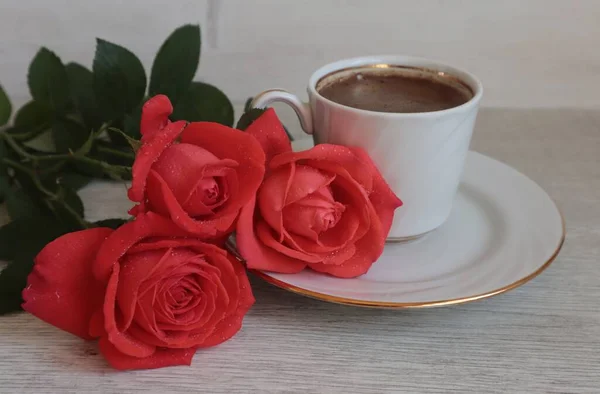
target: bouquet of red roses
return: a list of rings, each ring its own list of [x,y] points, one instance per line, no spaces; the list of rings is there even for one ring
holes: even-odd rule
[[[128,196],[134,205],[129,212],[133,218],[116,229],[97,227],[64,235],[50,243],[39,253],[23,294],[23,308],[43,320],[84,339],[98,339],[100,351],[111,365],[118,369],[154,368],[190,363],[197,349],[216,345],[229,339],[241,328],[243,317],[255,302],[245,268],[290,273],[308,269],[343,278],[355,277],[366,273],[382,252],[395,209],[402,204],[390,189],[368,155],[362,149],[324,144],[303,152],[293,152],[289,138],[273,110],[267,110],[243,131],[212,122],[169,121],[173,109],[167,96],[157,95],[143,105],[140,127],[142,137],[136,153]],[[224,245],[232,238],[243,261],[236,259]]]

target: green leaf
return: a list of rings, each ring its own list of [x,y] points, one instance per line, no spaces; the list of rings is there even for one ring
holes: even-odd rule
[[[267,110],[264,108],[250,108],[250,104],[252,100],[251,98],[246,102],[245,111],[238,121],[236,128],[240,130],[245,130],[258,118]],[[284,130],[290,141],[294,140],[293,136],[289,133],[288,129],[283,125]]]
[[[115,219],[107,219],[98,221],[93,223],[95,227],[106,227],[114,229],[116,229],[127,222],[127,220],[125,219],[113,218]]]
[[[121,145],[117,145],[111,142],[105,141],[97,141],[92,151],[88,157],[105,162],[111,165],[115,165],[131,167],[135,159],[135,155],[130,146]],[[113,135],[119,136],[121,135],[116,133]]]
[[[234,112],[232,104],[224,93],[212,85],[200,82],[193,82],[188,90],[182,98],[176,103],[172,117],[177,120],[198,121],[208,121],[220,123],[232,127],[234,119]]]
[[[251,109],[251,105],[254,98],[253,97],[249,97],[246,101],[244,107],[244,112],[246,112],[250,110]]]
[[[149,90],[150,95],[163,94],[167,95],[173,103],[176,103],[180,97],[184,95],[192,81],[197,69],[200,57],[201,39],[201,33],[199,25],[184,25],[173,32],[162,45],[155,58],[152,67]]]
[[[0,272],[0,315],[20,310],[20,306],[22,302],[21,293],[27,282],[27,277],[33,268],[35,256],[39,253],[44,246],[61,235],[69,231],[52,217],[44,215],[22,220],[14,221],[0,228],[0,257],[6,257],[13,262]]]
[[[0,227],[0,259],[5,260],[16,260],[20,257],[33,258],[49,242],[53,240],[57,237],[67,232],[67,229],[55,220],[56,219],[48,214],[41,214],[34,217],[16,219]]]
[[[59,57],[46,48],[41,48],[36,55],[29,67],[28,78],[28,83],[31,95],[36,101],[40,101],[57,112],[62,112],[66,110],[70,104],[69,83],[67,76],[66,70]]]
[[[48,200],[48,203],[53,215],[60,224],[69,232],[82,230],[88,227],[83,219],[84,211],[83,203],[75,191],[67,188],[61,188],[58,193],[61,198],[56,200]]]
[[[90,176],[102,178],[107,178],[118,181],[131,180],[131,167],[128,166],[112,165],[106,162],[87,157],[73,157],[73,166],[79,171]]]
[[[90,138],[90,134],[85,127],[80,124],[68,119],[56,119],[52,126],[52,136],[57,152],[65,153],[71,151],[75,151],[82,147]]]
[[[83,156],[87,155],[92,149],[96,138],[98,134],[93,132],[90,132],[88,136],[84,143],[76,150],[74,151],[74,155]]]
[[[5,125],[8,121],[12,112],[12,107],[9,98],[0,84],[0,126]]]
[[[141,139],[140,125],[143,105],[146,102],[144,101],[134,109],[131,113],[127,114],[124,118],[123,131],[130,137],[137,140]]]
[[[75,213],[77,213],[80,217],[84,217],[84,205],[81,199],[78,195],[77,192],[67,187],[62,187],[64,200],[65,204],[66,204],[73,209]]]
[[[32,223],[31,221],[25,220],[13,220],[8,223],[0,227],[0,260],[12,260],[15,258],[16,254],[20,247],[21,241],[20,237],[27,236],[26,231],[27,231],[26,226]]]
[[[1,160],[5,158],[10,156],[4,139],[0,137],[0,170],[4,170],[6,168],[6,164]]]
[[[116,128],[110,128],[108,129],[118,134],[124,138],[127,142],[134,152],[137,152],[140,148],[142,144],[139,140],[132,138],[127,134],[121,130]]]
[[[40,209],[38,205],[23,189],[20,188],[15,190],[10,190],[7,194],[5,202],[9,215],[12,220],[16,220],[20,218],[31,218],[39,215]]]
[[[1,159],[8,157],[9,153],[6,147],[4,140],[0,138],[0,203],[2,203],[7,193],[10,192],[10,178],[7,172],[7,167]]]
[[[75,191],[79,190],[91,182],[93,178],[88,176],[76,173],[70,172],[72,173],[64,173],[60,175],[60,178],[58,178],[59,184],[67,187]]]
[[[10,264],[0,272],[0,315],[4,315],[10,313],[20,311],[23,302],[21,294],[27,283],[27,278],[33,267],[33,259],[29,260],[22,259],[24,261],[16,261]]]
[[[31,171],[35,171],[34,164],[35,163],[30,162],[26,163],[19,163],[28,170],[24,171],[21,169],[13,168],[13,177],[15,182],[15,188],[10,190],[7,194],[7,199],[12,194],[20,189],[23,189],[17,193],[25,193],[26,196],[37,197],[37,193],[38,189],[32,179],[31,175]],[[33,205],[37,207],[39,202],[40,201],[32,201]],[[18,200],[20,196],[16,196],[15,199]],[[7,166],[14,167],[7,163]]]
[[[266,111],[266,109],[258,108],[252,108],[245,111],[238,121],[236,128],[240,130],[245,130],[258,118]]]
[[[20,108],[15,115],[14,125],[18,127],[26,128],[43,125],[49,126],[53,118],[53,114],[50,108],[38,101],[32,100]]]
[[[103,120],[100,114],[93,87],[93,75],[91,71],[82,65],[75,63],[70,63],[66,65],[66,70],[69,82],[70,92],[72,99],[86,126],[91,130],[95,130],[101,126]]]
[[[9,192],[10,188],[10,179],[5,170],[0,170],[0,203],[4,202],[5,197],[8,192]]]
[[[141,62],[132,52],[120,46],[98,38],[93,66],[93,86],[97,101],[106,118],[110,120],[118,119],[136,107],[143,98],[146,87],[146,75]]]
[[[13,122],[14,126],[6,130],[11,134],[17,134],[22,135],[27,134],[27,139],[32,139],[42,134],[50,128],[53,120],[53,115],[52,110],[42,103],[38,101],[33,100],[24,105],[17,111]]]

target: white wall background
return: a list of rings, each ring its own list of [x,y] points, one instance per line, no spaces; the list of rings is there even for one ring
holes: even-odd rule
[[[185,23],[201,23],[203,31],[202,59],[198,77],[223,89],[237,103],[266,88],[283,87],[303,95],[305,82],[313,69],[332,60],[364,54],[410,54],[434,58],[469,69],[481,78],[486,88],[484,106],[517,107],[600,107],[600,0],[264,0],[0,0],[0,81],[11,96],[20,100],[27,98],[26,73],[28,64],[40,45],[45,45],[59,54],[65,62],[74,60],[89,66],[92,62],[95,36],[126,46],[140,57],[149,70],[154,53],[164,38],[176,27]]]

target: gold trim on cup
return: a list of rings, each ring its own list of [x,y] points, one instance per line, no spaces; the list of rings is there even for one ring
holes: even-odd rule
[[[346,67],[332,71],[319,78],[316,82],[314,86],[315,91],[320,95],[320,88],[319,84],[325,80],[338,74],[341,74],[355,70],[369,69],[390,70],[394,70],[401,69],[420,72],[426,74],[434,75],[451,81],[462,86],[470,92],[469,102],[477,95],[473,88],[459,77],[449,72],[441,71],[436,69],[424,67],[393,64],[386,64],[380,63],[378,64],[369,64]]]

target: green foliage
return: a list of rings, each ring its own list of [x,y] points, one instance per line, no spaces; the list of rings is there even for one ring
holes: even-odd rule
[[[212,85],[200,82],[193,82],[187,91],[176,106],[172,117],[176,120],[201,121],[207,121],[220,123],[230,127],[233,127],[234,117],[234,110],[232,104],[224,93]]]
[[[103,117],[99,109],[95,94],[93,88],[94,77],[91,71],[85,67],[76,63],[70,63],[66,65],[66,70],[68,78],[71,98],[74,104],[75,108],[83,123],[87,127],[88,131],[97,129],[102,125]]]
[[[123,47],[101,39],[97,39],[96,51],[93,64],[93,86],[95,95],[101,110],[109,120],[117,119],[128,113],[138,105],[144,96],[146,88],[146,75],[142,63],[132,52]]]
[[[246,110],[240,118],[237,123],[236,128],[240,130],[245,130],[258,118],[267,110],[260,108],[247,108]]]
[[[37,254],[45,245],[61,235],[73,230],[50,215],[41,214],[34,217],[22,218],[14,220],[0,228],[0,259],[13,261],[5,269],[0,272],[0,315],[20,310],[22,301],[21,293],[26,284],[27,277],[34,264],[34,259]]]
[[[12,112],[12,108],[11,103],[8,97],[0,84],[0,127],[5,125],[8,121]]]
[[[127,220],[123,219],[105,219],[107,220],[102,220],[94,223],[95,228],[96,227],[107,227],[112,229],[116,229],[127,222]]]
[[[36,100],[59,113],[66,111],[70,104],[70,99],[68,79],[65,67],[58,56],[48,49],[43,47],[37,53],[29,67],[28,76],[28,84],[31,95]]]
[[[185,25],[175,30],[160,47],[153,63],[148,87],[145,69],[137,56],[122,46],[97,38],[92,70],[78,63],[64,64],[58,56],[47,48],[41,48],[30,64],[27,78],[32,100],[16,111],[13,122],[9,124],[13,109],[6,93],[0,85],[0,202],[5,202],[11,221],[0,227],[0,259],[10,264],[0,272],[0,315],[20,309],[22,290],[34,263],[34,258],[46,244],[62,234],[97,226],[116,228],[124,223],[124,219],[110,219],[90,224],[84,218],[84,205],[76,192],[96,177],[121,181],[131,179],[131,168],[140,139],[139,125],[143,105],[147,98],[159,93],[167,95],[174,105],[174,118],[192,121],[214,121],[231,126],[233,122],[233,108],[228,98],[217,88],[209,84],[192,81],[198,67],[201,47],[201,31],[198,25]],[[46,141],[44,149],[40,148],[40,141]]]
[[[55,146],[56,152],[64,153],[77,150],[87,141],[90,134],[83,125],[69,119],[56,119],[52,125],[52,136]]]
[[[197,69],[200,57],[201,39],[200,27],[197,25],[184,25],[173,32],[161,46],[153,62],[150,81],[149,92],[151,96],[158,94],[165,94],[176,104],[180,97],[185,94],[192,81]]]
[[[258,118],[267,110],[264,108],[252,108],[251,104],[253,100],[253,97],[251,97],[246,100],[244,108],[244,112],[238,121],[236,128],[240,130],[245,130]],[[290,141],[293,141],[293,137],[288,130],[284,125],[284,129]]]

